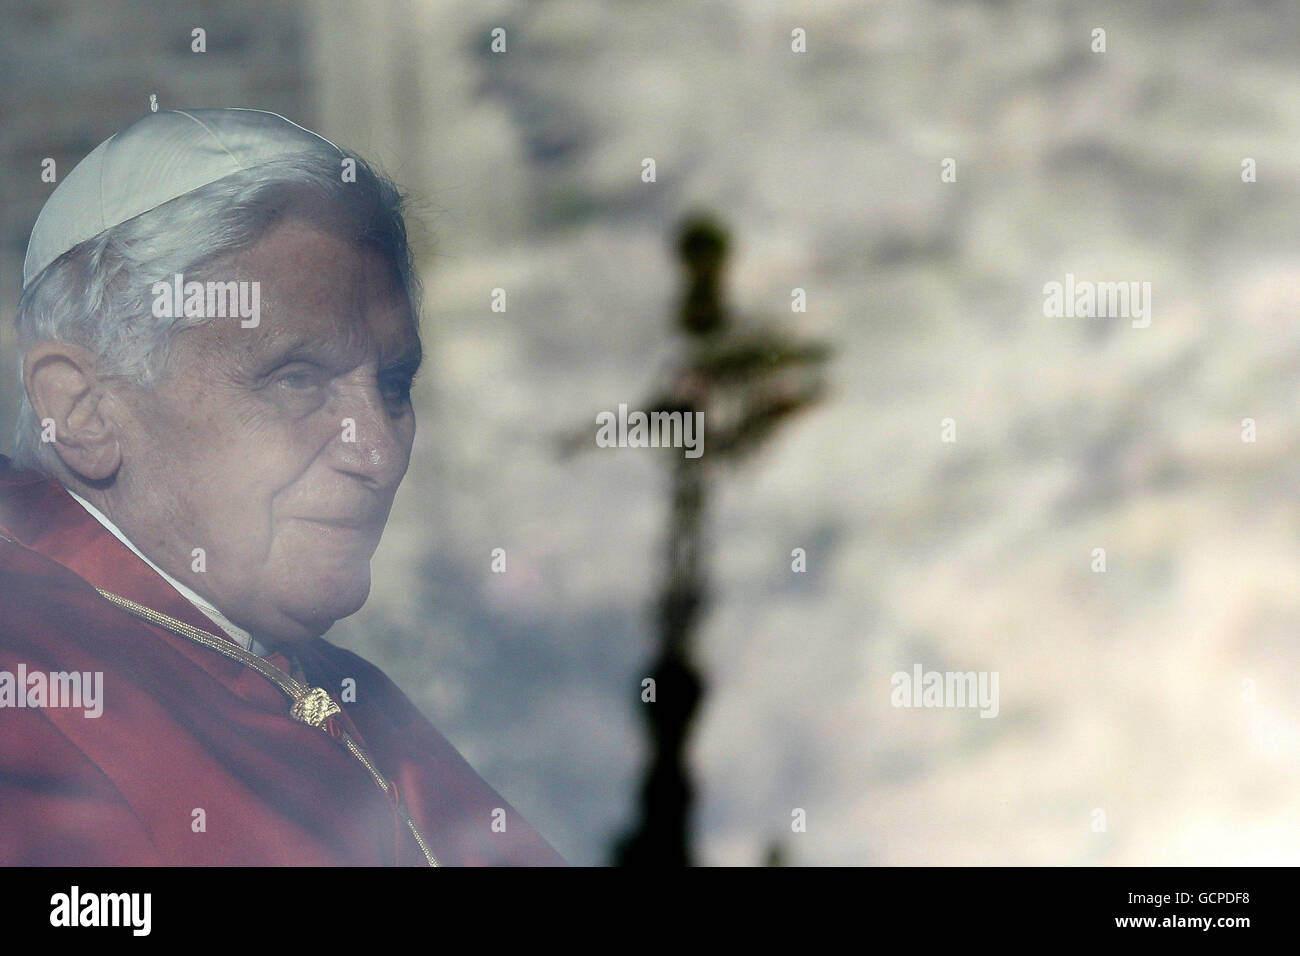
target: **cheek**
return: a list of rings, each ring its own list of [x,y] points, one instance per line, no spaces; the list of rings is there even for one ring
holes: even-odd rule
[[[187,526],[201,528],[221,551],[250,561],[268,554],[275,525],[277,501],[301,479],[318,451],[318,441],[305,423],[284,423],[253,414],[238,415],[210,401],[196,409],[184,438],[174,444],[174,490],[183,507]]]
[[[321,428],[316,416],[296,418],[273,406],[248,395],[216,389],[195,397],[192,409],[186,414],[184,425],[194,457],[205,461],[205,468],[229,486],[236,488],[243,484],[275,484],[301,471],[318,451],[323,441]]]

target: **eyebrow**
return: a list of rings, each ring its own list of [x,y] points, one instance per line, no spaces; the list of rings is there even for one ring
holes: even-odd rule
[[[382,362],[379,368],[379,372],[404,372],[413,378],[422,365],[424,356],[422,344],[417,338],[392,360]]]

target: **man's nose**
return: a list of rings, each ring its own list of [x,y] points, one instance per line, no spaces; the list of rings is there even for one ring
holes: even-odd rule
[[[334,405],[339,435],[330,445],[331,459],[334,467],[362,478],[379,488],[394,486],[402,479],[409,462],[409,439],[405,431],[399,430],[387,402],[375,386],[351,389]],[[411,415],[409,406],[404,414]]]

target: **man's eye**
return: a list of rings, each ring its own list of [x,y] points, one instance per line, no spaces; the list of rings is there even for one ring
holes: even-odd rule
[[[277,384],[291,390],[306,390],[318,386],[318,375],[303,370],[284,374],[277,378]]]
[[[403,403],[409,400],[411,391],[412,383],[409,379],[391,379],[381,383],[381,390],[386,399],[395,403]]]

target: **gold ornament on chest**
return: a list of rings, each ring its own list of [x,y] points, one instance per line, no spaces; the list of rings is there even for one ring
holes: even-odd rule
[[[290,713],[294,719],[317,728],[321,727],[329,717],[341,713],[341,709],[324,689],[317,687],[309,689],[294,700]]]

